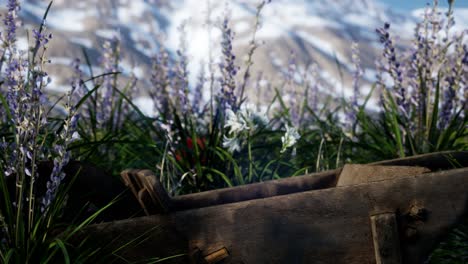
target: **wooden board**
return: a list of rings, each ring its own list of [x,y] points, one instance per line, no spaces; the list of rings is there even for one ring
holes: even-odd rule
[[[158,215],[115,222],[103,228],[96,225],[87,230],[98,238],[118,230],[126,235],[139,233],[134,230],[147,230],[158,225],[163,234],[159,236],[153,236],[143,244],[136,253],[128,252],[129,259],[133,256],[140,258],[178,251],[199,252],[193,255],[206,256],[222,248],[226,248],[230,256],[221,263],[347,263],[376,263],[370,216],[383,212],[396,212],[401,245],[402,263],[422,263],[442,236],[463,217],[467,217],[468,203],[468,169],[465,168],[365,184],[309,191],[246,201],[175,212],[165,215]],[[168,243],[166,238],[172,234],[177,234],[179,243]],[[404,237],[408,228],[417,232],[410,237]],[[186,263],[188,259],[179,259],[180,263]]]
[[[245,185],[173,197],[169,197],[156,176],[149,170],[124,170],[121,175],[127,186],[131,188],[135,195],[139,200],[147,215],[157,214],[204,207],[270,197],[294,193],[328,188],[365,182],[390,179],[396,177],[405,177],[433,171],[452,169],[456,167],[468,167],[468,152],[447,151],[373,163],[366,165],[345,165],[344,169],[339,169],[300,176]]]
[[[403,177],[408,177],[430,172],[430,170],[424,167],[412,166],[394,166],[374,165],[346,164],[343,168],[339,176],[336,186],[343,186],[387,180]]]

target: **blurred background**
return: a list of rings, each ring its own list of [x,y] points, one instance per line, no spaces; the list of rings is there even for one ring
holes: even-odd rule
[[[120,40],[122,57],[121,70],[126,77],[135,76],[138,80],[138,101],[150,114],[151,108],[144,99],[151,88],[150,81],[152,58],[164,48],[175,58],[177,50],[184,50],[188,56],[189,79],[191,86],[195,85],[197,77],[202,69],[206,71],[217,70],[221,53],[219,28],[225,16],[229,18],[229,25],[235,33],[233,44],[237,67],[244,66],[256,19],[256,7],[261,0],[232,0],[228,1],[202,0],[87,0],[77,1],[55,0],[47,18],[47,28],[54,36],[48,52],[51,62],[52,82],[47,89],[60,92],[69,89],[68,80],[72,70],[69,66],[74,58],[81,58],[82,66],[90,74],[89,68],[84,62],[84,51],[89,57],[94,75],[101,73],[100,60],[103,42],[116,37]],[[273,0],[263,10],[260,16],[260,26],[255,38],[259,46],[253,57],[252,77],[263,89],[249,92],[256,101],[268,100],[274,95],[270,87],[283,83],[292,64],[296,70],[294,82],[318,81],[321,93],[347,96],[351,95],[351,81],[353,72],[351,42],[358,42],[363,72],[361,87],[363,95],[370,89],[370,83],[375,80],[375,62],[381,55],[381,45],[374,30],[388,22],[397,47],[403,49],[409,47],[416,23],[422,19],[428,1],[422,0],[301,0]],[[38,26],[49,2],[37,0],[22,1],[21,21],[31,29]],[[455,1],[455,32],[468,28],[468,1]],[[25,33],[19,39],[19,47],[26,48],[28,44]],[[441,16],[445,15],[447,1],[440,1]],[[301,73],[311,76],[316,80],[304,80]],[[4,8],[7,1],[1,1]]]
[[[413,0],[409,1],[403,0],[377,0],[379,1],[384,4],[385,4],[394,9],[405,12],[410,11],[414,9],[420,8],[427,4],[428,2],[432,3],[432,2],[425,0]],[[460,0],[456,1],[455,2],[455,6],[460,8],[462,7],[467,8],[468,6],[468,1]],[[448,7],[448,2],[443,0],[438,2],[441,7]]]

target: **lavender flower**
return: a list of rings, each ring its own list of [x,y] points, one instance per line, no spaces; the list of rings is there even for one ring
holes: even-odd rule
[[[253,64],[254,64],[253,60],[253,56],[255,51],[258,47],[259,45],[257,42],[256,38],[257,32],[260,27],[261,23],[260,18],[260,14],[262,10],[266,4],[272,2],[270,1],[261,1],[257,7],[256,8],[255,23],[253,31],[252,38],[250,42],[249,48],[246,59],[246,65],[243,77],[242,85],[241,83],[240,88],[240,101],[242,102],[244,101],[244,97],[245,89],[250,78],[250,69]]]
[[[188,99],[189,89],[188,75],[189,73],[188,69],[187,46],[186,34],[185,30],[186,22],[183,22],[178,29],[180,34],[180,46],[177,51],[178,59],[174,71],[175,75],[174,84],[174,88],[176,89],[177,93],[178,102],[176,102],[176,108],[181,110],[184,115],[190,110],[189,105]]]
[[[53,37],[51,33],[45,33],[42,31],[35,29],[32,30],[33,34],[34,39],[35,37],[36,43],[36,47],[44,47],[52,38]]]
[[[67,94],[67,101],[65,105],[65,109],[67,113],[67,117],[64,121],[63,130],[57,135],[57,139],[54,145],[53,153],[56,155],[53,161],[54,166],[48,182],[47,183],[47,191],[41,201],[41,212],[44,212],[50,206],[56,195],[58,189],[62,181],[66,175],[63,170],[70,160],[70,152],[68,148],[71,143],[77,139],[76,134],[76,130],[79,118],[79,116],[73,104],[75,97],[74,92],[77,90],[72,88]]]
[[[465,65],[468,61],[463,46],[466,42],[464,38],[466,32],[452,34],[450,30],[454,23],[453,18],[452,7],[447,11],[445,20],[437,9],[438,1],[434,1],[434,5],[425,9],[423,21],[416,26],[413,43],[409,54],[405,54],[400,62],[396,57],[395,47],[388,31],[390,27],[388,24],[376,31],[384,45],[384,54],[385,62],[378,67],[378,77],[377,84],[381,87],[388,86],[383,82],[382,73],[388,73],[395,84],[383,95],[391,97],[386,99],[395,99],[398,117],[397,123],[400,134],[400,153],[404,152],[403,148],[408,147],[405,140],[410,139],[414,143],[408,151],[414,153],[414,146],[418,146],[418,151],[425,152],[437,145],[430,136],[429,127],[435,123],[439,129],[447,129],[449,124],[453,121],[454,115],[464,108],[467,96],[462,94],[462,90],[467,88],[467,75],[468,69]],[[435,110],[437,105],[439,111],[437,117]],[[440,33],[445,29],[445,34]],[[460,119],[464,118],[462,113]]]
[[[355,70],[353,76],[353,95],[351,99],[351,103],[350,108],[346,114],[346,128],[348,131],[352,131],[353,127],[357,120],[357,113],[359,105],[358,101],[360,97],[359,85],[359,81],[363,74],[363,71],[361,67],[359,48],[358,43],[353,43],[351,48],[352,50],[352,57],[353,65],[355,66]]]
[[[460,100],[460,104],[462,109],[464,109],[464,112],[462,112],[463,117],[466,117],[468,114],[468,79],[467,75],[468,71],[468,47],[465,43],[465,45],[463,45],[463,49],[462,62],[461,60],[463,72],[466,73],[462,75],[463,85],[464,86],[462,91],[462,100]]]
[[[200,64],[200,70],[197,78],[197,82],[194,91],[192,103],[192,113],[199,115],[201,115],[204,111],[202,104],[203,95],[202,91],[206,81],[204,64],[202,61]]]
[[[359,105],[358,101],[361,95],[360,92],[359,81],[363,74],[364,73],[362,68],[361,65],[360,57],[359,46],[357,43],[353,43],[352,46],[352,57],[353,65],[355,66],[355,70],[353,76],[353,96],[351,100],[353,106],[356,107]]]
[[[74,74],[72,78],[70,80],[70,84],[73,96],[71,100],[72,105],[76,105],[79,101],[79,99],[83,97],[87,93],[87,89],[84,82],[83,77],[83,72],[80,67],[81,63],[80,59],[76,58],[72,61],[71,66],[73,69]]]
[[[440,69],[446,56],[446,55],[438,40],[439,32],[441,30],[440,13],[437,9],[438,1],[434,1],[433,7],[425,10],[423,21],[417,25],[415,32],[415,40],[413,46],[413,54],[412,52],[409,72],[410,76],[409,83],[413,90],[412,94],[413,102],[412,102],[416,107],[416,112],[420,119],[422,118],[429,105],[431,104],[429,96],[435,92],[436,84],[437,82],[435,76]],[[418,122],[418,129],[421,131],[425,129],[425,125],[424,122]]]
[[[263,89],[266,83],[266,80],[263,79],[263,71],[259,71],[257,74],[255,82],[255,86],[254,88],[256,96],[256,104],[259,105],[260,105],[260,103],[263,98]]]
[[[7,32],[0,32],[0,35],[4,44],[3,48],[6,50],[1,50],[2,55],[5,58],[11,58],[7,60],[10,61],[14,53],[18,52],[16,49],[16,33],[18,21],[18,13],[21,8],[18,0],[10,0],[6,2],[8,11],[3,20]],[[4,108],[0,108],[0,119],[3,123],[7,123],[6,112]],[[4,63],[4,60],[0,60],[0,71],[2,71]],[[0,92],[7,92],[3,89],[3,85],[0,85]],[[7,76],[11,69],[6,69]],[[9,67],[14,67],[11,61]],[[2,33],[7,33],[3,35]]]
[[[406,102],[406,90],[403,84],[403,74],[400,63],[397,59],[394,45],[389,32],[390,24],[386,22],[383,28],[378,28],[376,31],[379,36],[381,42],[384,46],[384,50],[383,57],[386,58],[388,67],[386,70],[389,72],[395,82],[394,87],[397,104],[398,105],[403,107],[404,111],[409,112],[408,106]]]
[[[115,120],[111,120],[112,114],[112,110],[114,102],[114,88],[116,85],[116,78],[115,74],[119,71],[120,53],[120,41],[119,37],[115,36],[110,40],[106,40],[103,45],[102,65],[105,73],[110,73],[103,77],[102,90],[100,94],[102,96],[100,108],[96,114],[97,120],[101,127],[105,126],[110,121],[113,128],[117,128],[119,126],[115,122]]]
[[[4,248],[5,245],[8,244],[9,236],[9,226],[7,222],[6,222],[4,217],[0,212],[0,248]]]
[[[170,75],[169,54],[162,47],[159,52],[154,56],[152,61],[151,82],[154,88],[154,89],[150,91],[150,96],[155,104],[156,109],[161,113],[165,113],[169,111],[170,98],[170,94],[168,90],[170,86]]]
[[[300,120],[299,116],[301,103],[303,100],[299,99],[298,88],[295,82],[295,78],[297,71],[297,65],[295,52],[291,51],[291,53],[288,65],[286,76],[286,80],[289,98],[289,114],[292,122],[295,126],[299,126]]]
[[[136,92],[137,86],[138,81],[139,81],[134,72],[133,71],[130,75],[130,79],[129,83],[126,84],[127,88],[125,91],[129,100],[133,100],[133,96]],[[115,118],[114,123],[117,124],[117,127],[121,127],[122,125],[120,118],[123,117],[128,116],[131,110],[130,105],[127,101],[123,101],[125,102],[122,102],[122,106],[120,112],[119,112],[113,117]]]
[[[447,21],[445,27],[445,31],[446,37],[443,39],[445,43],[447,42],[449,38],[449,34],[450,30],[455,24],[455,22],[453,14],[453,0],[449,0],[449,8],[447,12],[446,13],[446,17]]]
[[[237,111],[237,99],[235,94],[236,90],[236,84],[235,77],[238,71],[238,68],[235,64],[235,59],[236,57],[233,53],[232,48],[232,44],[234,37],[233,31],[229,28],[229,20],[228,16],[225,16],[221,29],[222,33],[222,40],[221,44],[222,50],[222,61],[219,65],[222,77],[220,78],[221,92],[221,106],[223,110],[229,107],[235,111]]]
[[[318,73],[318,66],[316,63],[312,63],[309,67],[309,79],[308,83],[310,83],[310,89],[308,95],[308,99],[307,101],[308,105],[313,112],[314,114],[318,115],[319,109],[319,89],[322,84],[321,85],[321,80]]]
[[[454,87],[455,85],[455,79],[452,75],[446,78],[446,81],[448,85],[448,86],[445,90],[443,96],[444,98],[442,108],[440,114],[439,125],[439,129],[445,129],[449,122],[451,117],[453,116],[454,104],[454,103],[456,96],[456,92]]]
[[[50,83],[50,79],[47,73],[42,70],[48,61],[45,57],[44,52],[39,57],[39,65],[35,61],[36,52],[30,63],[24,60],[24,54],[15,50],[7,54],[7,66],[6,70],[5,83],[8,87],[7,98],[12,118],[11,122],[14,129],[14,137],[13,142],[5,146],[6,150],[9,154],[9,159],[7,160],[6,175],[16,174],[16,188],[17,198],[15,202],[18,211],[21,211],[27,206],[28,231],[32,228],[33,218],[34,199],[33,193],[35,180],[38,176],[36,162],[40,159],[44,158],[43,147],[38,139],[42,130],[47,126],[46,112],[44,108],[46,104],[46,99],[43,93],[43,89]],[[43,39],[36,39],[36,43],[42,44],[43,51],[47,50]]]
[[[5,26],[6,26],[6,35],[4,40],[6,44],[7,47],[12,47],[16,41],[16,31],[18,24],[17,17],[18,19],[18,14],[21,9],[20,4],[18,0],[8,0],[7,5],[8,12],[7,13],[3,21]]]

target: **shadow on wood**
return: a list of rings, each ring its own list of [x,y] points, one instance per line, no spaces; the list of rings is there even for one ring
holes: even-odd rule
[[[339,170],[244,186],[172,198],[155,200],[165,203],[167,210],[160,214],[91,226],[85,233],[101,241],[117,234],[127,239],[157,226],[159,230],[138,247],[123,253],[129,260],[155,256],[161,257],[182,252],[188,255],[184,258],[174,259],[173,263],[206,263],[205,256],[216,256],[219,250],[225,248],[226,252],[221,263],[398,263],[400,255],[402,263],[422,263],[443,235],[463,218],[467,218],[468,202],[468,152],[447,152],[376,163],[368,165],[414,166],[425,167],[408,174],[383,177],[378,181],[369,181],[368,174],[363,182],[354,182],[350,185],[335,187],[339,177]],[[380,172],[372,168],[372,173],[378,177]],[[462,168],[453,168],[454,163],[460,164]],[[149,171],[144,171],[145,177],[150,177]],[[392,222],[390,230],[384,227]],[[387,258],[394,262],[384,262]],[[382,219],[375,217],[385,215]]]

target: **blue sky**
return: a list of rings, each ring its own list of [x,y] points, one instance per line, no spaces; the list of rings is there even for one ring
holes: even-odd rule
[[[412,10],[418,8],[425,7],[426,3],[430,2],[430,3],[434,2],[431,0],[379,0],[387,5],[399,10],[403,11],[407,11]],[[468,0],[455,0],[455,8],[459,7],[468,8]],[[448,0],[439,0],[439,5],[442,6],[448,6],[447,1]]]

